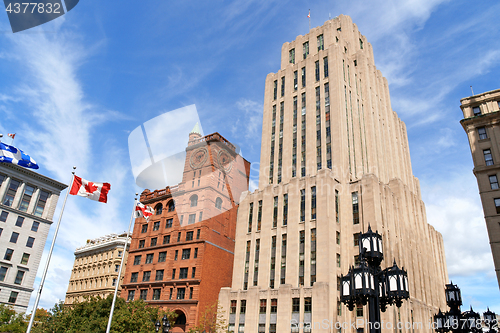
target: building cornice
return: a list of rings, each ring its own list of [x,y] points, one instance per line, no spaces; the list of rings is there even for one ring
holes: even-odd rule
[[[9,169],[17,173],[20,173],[30,178],[38,180],[44,183],[52,186],[53,188],[58,190],[59,192],[63,190],[69,186],[58,181],[48,177],[40,174],[29,169],[12,164],[8,163],[0,163],[0,169],[4,168]]]

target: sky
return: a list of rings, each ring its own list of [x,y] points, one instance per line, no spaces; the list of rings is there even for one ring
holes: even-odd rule
[[[128,136],[136,127],[165,112],[195,103],[205,133],[218,132],[241,148],[243,156],[252,163],[251,188],[257,187],[265,76],[280,69],[281,45],[309,31],[308,10],[311,14],[311,27],[316,27],[340,14],[349,15],[373,47],[375,63],[389,82],[392,107],[407,126],[414,175],[419,178],[428,222],[443,234],[449,276],[462,290],[464,307],[473,306],[476,311],[492,310],[500,314],[500,296],[467,138],[459,122],[463,118],[459,99],[472,95],[470,85],[476,94],[499,89],[500,63],[500,2],[496,0],[386,0],[288,1],[284,0],[188,1],[81,1],[71,12],[43,25],[13,35],[6,14],[0,13],[0,134],[17,133],[15,145],[31,155],[40,165],[39,173],[69,184],[73,165],[77,167],[77,175],[93,181],[111,183],[108,204],[103,204],[76,197],[68,199],[40,303],[46,309],[65,297],[76,250],[90,239],[127,230],[135,193],[143,191],[135,185],[128,150]],[[52,227],[37,276],[41,276],[54,230]],[[58,218],[62,202],[60,198],[54,219]],[[35,301],[33,291],[30,309]]]

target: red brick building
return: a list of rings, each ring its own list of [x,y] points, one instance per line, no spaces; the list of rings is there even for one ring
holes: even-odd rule
[[[196,325],[205,308],[217,302],[220,287],[230,287],[232,275],[236,221],[239,198],[242,192],[247,190],[250,168],[250,163],[238,155],[237,148],[216,132],[201,138],[196,125],[189,137],[182,182],[177,185],[154,191],[144,190],[140,198],[141,202],[155,209],[155,215],[151,216],[148,223],[144,218],[137,218],[135,222],[121,294],[122,298],[129,300],[142,298],[150,304],[168,308],[177,312],[178,318],[171,332],[183,332]]]

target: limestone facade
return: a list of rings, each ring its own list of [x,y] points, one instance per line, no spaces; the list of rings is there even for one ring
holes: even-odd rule
[[[71,305],[74,303],[84,301],[85,297],[98,296],[104,298],[114,293],[118,277],[119,270],[123,256],[125,256],[124,265],[127,263],[128,248],[130,244],[130,238],[127,243],[127,235],[125,233],[120,235],[114,234],[109,235],[93,240],[88,240],[85,246],[78,248],[75,252],[75,260],[70,279],[64,305]],[[121,290],[121,285],[125,271],[125,266],[119,284],[119,290]]]
[[[500,89],[491,91],[461,99],[461,107],[464,117],[461,122],[469,140],[474,167],[473,171],[477,179],[481,199],[494,262],[495,270],[500,287],[500,191],[498,181],[500,174]]]
[[[351,312],[340,302],[340,278],[355,263],[359,250],[356,235],[367,231],[369,225],[383,236],[384,258],[382,268],[392,265],[394,259],[408,271],[411,298],[399,309],[390,305],[381,320],[394,326],[399,322],[412,326],[418,332],[431,332],[432,316],[445,307],[444,286],[448,279],[442,237],[427,221],[418,180],[413,176],[405,125],[391,108],[387,81],[374,64],[372,47],[348,17],[342,15],[282,46],[280,71],[266,76],[259,183],[257,191],[243,194],[238,213],[232,288],[221,288],[219,300],[225,312],[230,332],[341,332],[355,331],[349,324],[359,319],[356,329],[368,331],[362,320],[368,320],[367,306]],[[404,327],[400,332],[413,332]]]

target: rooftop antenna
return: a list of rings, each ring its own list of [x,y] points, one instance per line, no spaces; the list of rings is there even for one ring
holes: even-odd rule
[[[470,87],[472,95],[473,97],[474,93],[471,85]]]
[[[331,13],[329,13],[329,21],[331,18]]]

